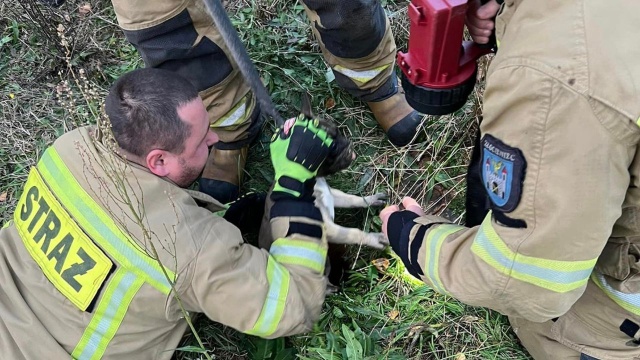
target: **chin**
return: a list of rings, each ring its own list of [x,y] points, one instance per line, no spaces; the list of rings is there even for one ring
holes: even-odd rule
[[[175,179],[169,179],[171,180],[177,185],[182,188],[187,188],[194,184],[199,177],[200,177],[200,173],[196,174],[198,175],[187,174],[180,177],[174,180]]]

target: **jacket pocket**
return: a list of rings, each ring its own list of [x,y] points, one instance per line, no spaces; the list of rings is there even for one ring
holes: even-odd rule
[[[605,246],[599,258],[595,268],[597,272],[616,280],[609,283],[616,290],[626,293],[640,293],[640,263],[638,260],[640,257],[638,245],[631,242],[630,239],[626,238],[610,238],[608,243]]]

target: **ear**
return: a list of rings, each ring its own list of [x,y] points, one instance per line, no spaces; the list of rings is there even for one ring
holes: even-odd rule
[[[171,161],[169,153],[163,150],[158,149],[154,149],[148,153],[145,159],[147,168],[154,174],[158,176],[163,177],[169,174],[169,162]]]
[[[312,110],[311,102],[311,98],[308,92],[303,93],[302,102],[302,106],[301,113],[304,115],[309,119],[313,119],[314,117]]]

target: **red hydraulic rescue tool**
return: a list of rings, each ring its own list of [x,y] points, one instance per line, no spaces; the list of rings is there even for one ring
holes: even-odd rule
[[[464,105],[476,82],[477,66],[476,59],[493,51],[495,41],[495,37],[486,45],[480,45],[470,41],[463,41],[467,0],[412,0],[408,9],[410,24],[408,49],[406,53],[398,52],[397,61],[402,73],[402,84],[408,103],[419,112],[432,115],[441,115],[454,112]]]

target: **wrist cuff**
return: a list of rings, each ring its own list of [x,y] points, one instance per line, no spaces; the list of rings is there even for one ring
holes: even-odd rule
[[[418,215],[408,210],[400,211],[391,214],[387,223],[387,234],[393,249],[397,253],[398,251],[395,246],[399,246],[402,236],[403,230],[407,224],[414,225],[413,220],[418,217]]]
[[[315,178],[309,179],[304,182],[299,181],[293,178],[286,176],[281,176],[277,180],[270,198],[275,201],[281,198],[298,199],[304,199],[313,201],[313,189],[315,185]]]
[[[313,204],[313,200],[309,201],[304,199],[286,198],[282,197],[274,200],[272,195],[274,202],[270,212],[270,220],[279,217],[304,217],[322,222],[322,215],[319,209]]]

